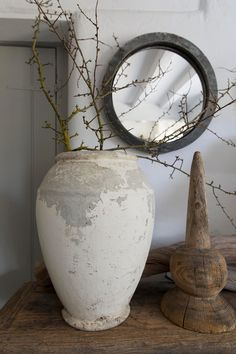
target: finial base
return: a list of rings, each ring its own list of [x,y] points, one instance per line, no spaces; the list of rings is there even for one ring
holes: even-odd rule
[[[180,288],[176,287],[171,289],[163,296],[161,304],[161,310],[165,316],[172,322],[181,327],[190,330],[202,333],[220,333],[230,331],[235,328],[236,321],[234,309],[231,306],[220,294],[215,297],[203,298],[192,296],[184,293]]]

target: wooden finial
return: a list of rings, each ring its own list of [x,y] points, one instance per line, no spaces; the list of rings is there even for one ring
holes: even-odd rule
[[[170,258],[170,270],[176,285],[174,289],[169,290],[164,296],[161,303],[161,310],[166,317],[176,324],[184,328],[195,331],[205,333],[218,333],[228,331],[234,329],[236,321],[234,310],[219,293],[223,288],[227,280],[227,266],[224,257],[220,254],[218,250],[210,248],[210,238],[208,232],[207,207],[204,185],[204,171],[200,153],[196,152],[194,156],[191,171],[187,217],[186,238],[185,246],[176,250]]]
[[[200,152],[195,152],[192,163],[190,178],[189,194],[188,203],[187,221],[186,230],[186,247],[193,248],[197,248],[201,249],[210,248],[210,238],[208,232],[208,220],[205,187],[204,169],[202,160]]]

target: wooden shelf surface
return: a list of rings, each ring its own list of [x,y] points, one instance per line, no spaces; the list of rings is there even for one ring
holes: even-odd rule
[[[76,330],[70,327],[61,318],[61,305],[52,287],[44,287],[36,283],[27,283],[13,297],[0,312],[0,353],[18,353],[22,354],[33,353],[55,353],[104,354],[139,354],[197,354],[201,353],[208,354],[236,354],[236,330],[227,333],[210,335],[197,333],[185,330],[169,322],[162,314],[159,306],[161,298],[164,292],[173,285],[162,277],[154,276],[141,281],[131,303],[131,313],[129,317],[124,323],[117,327],[109,330],[97,332],[87,332]],[[236,310],[236,293],[224,291],[224,295]]]

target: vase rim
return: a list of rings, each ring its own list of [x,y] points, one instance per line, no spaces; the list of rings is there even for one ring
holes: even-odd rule
[[[87,160],[108,159],[123,159],[127,160],[136,161],[137,159],[138,158],[134,155],[128,154],[127,152],[123,151],[108,151],[101,150],[103,151],[97,150],[92,151],[86,150],[82,150],[84,151],[73,151],[63,152],[58,154],[55,159],[56,161],[67,160]]]

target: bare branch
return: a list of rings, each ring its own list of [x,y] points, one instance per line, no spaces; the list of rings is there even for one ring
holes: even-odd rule
[[[215,187],[212,187],[212,192],[215,199],[217,203],[216,205],[219,207],[220,207],[221,210],[228,220],[234,229],[235,231],[236,229],[236,225],[233,218],[230,216],[226,209],[221,202],[217,194],[216,195]]]

